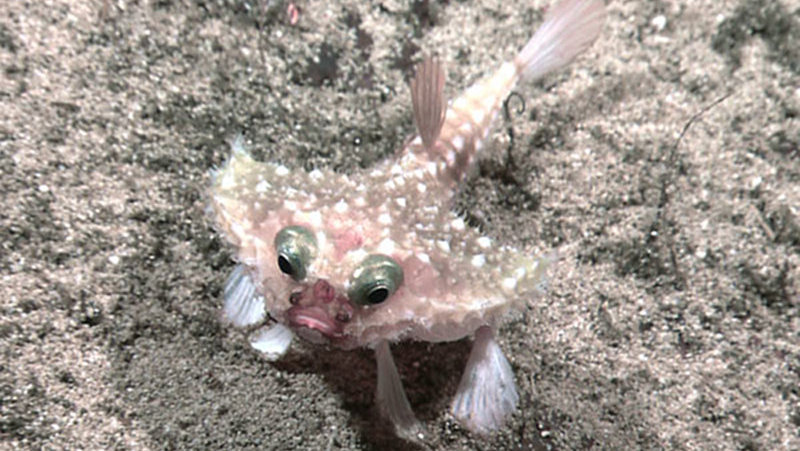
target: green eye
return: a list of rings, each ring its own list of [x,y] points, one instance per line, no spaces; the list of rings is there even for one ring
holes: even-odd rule
[[[277,263],[280,270],[297,281],[303,280],[307,274],[307,268],[316,255],[317,249],[316,239],[310,230],[301,226],[289,226],[280,230],[276,236],[274,243],[278,256]]]
[[[351,287],[348,294],[351,300],[357,304],[364,305],[380,304],[390,297],[399,287],[403,281],[403,270],[394,260],[389,257],[377,254],[368,256],[354,272]]]

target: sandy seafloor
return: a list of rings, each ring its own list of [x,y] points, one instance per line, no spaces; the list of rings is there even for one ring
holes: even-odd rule
[[[546,1],[350,2],[299,1],[298,23],[291,25],[285,1],[5,1],[0,9],[0,307],[0,449],[415,449],[394,437],[374,408],[375,368],[372,351],[341,352],[297,345],[284,360],[272,365],[251,351],[243,335],[218,322],[222,285],[233,264],[229,247],[214,233],[205,214],[209,171],[225,160],[230,138],[243,132],[256,157],[296,169],[325,167],[354,175],[393,153],[413,130],[407,84],[412,64],[431,51],[446,60],[450,96],[513,55],[541,22]],[[455,202],[469,223],[501,243],[561,255],[545,297],[529,300],[527,310],[498,332],[513,367],[522,398],[507,427],[486,439],[466,433],[447,412],[469,350],[468,341],[439,345],[412,343],[393,347],[411,401],[429,436],[419,449],[553,449],[800,450],[800,4],[797,0],[611,1],[600,41],[568,69],[517,89],[510,119],[501,121],[486,151]],[[679,144],[677,139],[691,117],[727,96],[692,122]]]

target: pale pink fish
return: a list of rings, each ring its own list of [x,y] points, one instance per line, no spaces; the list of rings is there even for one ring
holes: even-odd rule
[[[566,0],[550,9],[540,29],[513,60],[504,64],[493,75],[477,83],[448,105],[443,96],[445,74],[438,62],[428,59],[421,64],[411,85],[414,115],[419,134],[392,158],[363,173],[345,175],[326,170],[292,170],[277,164],[255,162],[236,139],[230,159],[212,176],[211,205],[218,229],[237,249],[238,265],[225,286],[223,317],[240,328],[270,322],[251,334],[251,345],[270,359],[279,359],[287,350],[294,336],[347,349],[362,346],[375,348],[378,368],[377,403],[402,436],[419,438],[423,432],[408,403],[388,343],[408,339],[436,342],[457,340],[474,334],[474,345],[452,406],[452,414],[473,432],[484,433],[500,427],[519,402],[512,370],[494,338],[495,327],[534,298],[544,282],[549,259],[531,257],[527,251],[492,241],[467,225],[450,207],[455,190],[473,163],[505,98],[519,81],[532,80],[566,65],[592,44],[601,31],[604,15],[603,0]]]

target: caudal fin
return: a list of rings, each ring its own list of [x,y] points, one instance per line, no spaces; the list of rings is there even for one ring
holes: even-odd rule
[[[603,26],[605,5],[603,0],[564,0],[549,9],[544,22],[514,60],[516,66],[523,80],[532,80],[540,77],[549,72],[563,67],[588,48],[598,36]]]

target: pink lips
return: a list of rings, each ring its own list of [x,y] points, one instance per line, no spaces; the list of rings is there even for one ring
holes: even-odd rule
[[[335,339],[343,337],[345,325],[351,320],[354,310],[348,298],[344,295],[337,292],[336,288],[324,279],[320,279],[310,285],[291,294],[289,300],[292,306],[287,312],[288,321],[290,326],[309,335],[321,338]]]
[[[324,309],[315,306],[307,307],[296,306],[291,308],[287,313],[290,324],[294,327],[305,327],[317,330],[325,335],[333,338],[341,335],[342,331],[340,327],[331,320],[328,314]]]

